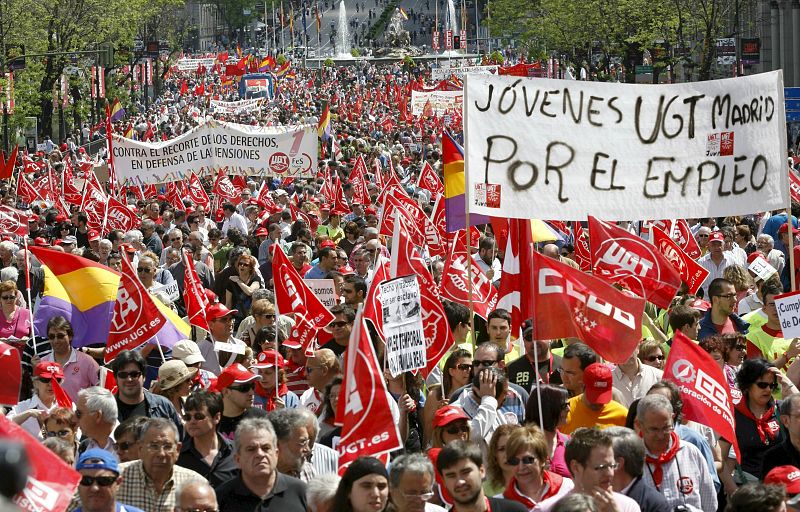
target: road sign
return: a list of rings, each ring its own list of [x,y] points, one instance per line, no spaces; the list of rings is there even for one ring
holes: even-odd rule
[[[652,74],[653,72],[653,66],[651,65],[638,65],[636,66],[635,67],[635,74]]]

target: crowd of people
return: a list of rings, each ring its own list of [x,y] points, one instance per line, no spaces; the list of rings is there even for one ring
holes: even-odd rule
[[[46,285],[45,270],[17,236],[5,236],[0,245],[0,338],[20,352],[23,372],[20,402],[7,407],[4,415],[78,471],[81,478],[69,511],[224,511],[486,511],[623,512],[800,510],[800,491],[800,339],[784,339],[774,298],[791,288],[800,253],[790,258],[800,205],[788,212],[760,212],[738,217],[686,219],[708,277],[695,295],[684,285],[667,309],[647,305],[640,343],[623,364],[609,364],[580,339],[534,339],[534,317],[516,329],[509,310],[496,307],[484,318],[472,315],[468,305],[441,299],[454,344],[430,374],[384,372],[389,407],[404,445],[385,460],[367,452],[339,472],[344,370],[358,309],[364,305],[377,270],[392,248],[392,238],[379,234],[383,210],[376,173],[394,173],[404,191],[430,216],[438,197],[417,182],[426,163],[442,176],[441,141],[443,128],[458,130],[450,118],[408,118],[397,99],[414,84],[429,83],[429,65],[367,64],[320,70],[297,69],[295,78],[279,82],[275,99],[252,111],[214,117],[236,123],[265,126],[317,123],[323,109],[320,98],[330,98],[333,139],[317,178],[284,180],[246,175],[238,195],[209,210],[186,199],[177,205],[160,190],[144,200],[127,187],[121,196],[141,220],[136,229],[99,233],[78,208],[68,217],[48,204],[24,205],[9,182],[0,187],[3,205],[30,212],[28,244],[77,255],[121,272],[123,259],[131,260],[140,282],[161,303],[185,317],[183,252],[188,252],[210,303],[203,312],[209,329],[192,326],[190,338],[157,350],[151,343],[121,353],[104,365],[105,344],[85,345],[66,316],[51,316],[44,331],[30,336]],[[694,341],[717,362],[735,399],[735,440],[684,417],[685,403],[678,385],[663,378],[665,362],[677,332]],[[174,72],[150,108],[114,124],[114,130],[146,141],[176,138],[211,117],[207,99],[239,99],[218,75]],[[285,252],[294,270],[306,279],[331,279],[335,288],[333,319],[307,350],[297,338],[298,318],[277,309],[272,261],[276,250]],[[474,261],[497,287],[503,279],[504,249],[487,223],[472,248]],[[557,240],[540,246],[541,253],[578,268],[575,232],[556,222]],[[39,157],[47,164],[32,173],[64,172],[69,160],[76,170],[89,157],[63,146]],[[368,205],[356,200],[349,176],[359,155],[368,168]],[[327,176],[340,177],[347,211],[329,204],[321,192]],[[419,247],[438,286],[446,263]],[[644,221],[619,224],[646,238]],[[385,348],[376,331],[370,334],[381,364]],[[57,389],[68,395],[72,408],[59,404]],[[262,185],[268,188],[271,205],[258,198]],[[200,176],[211,196],[213,174]],[[731,446],[736,440],[743,457],[738,464]],[[113,390],[104,385],[110,371],[117,383]],[[209,93],[192,93],[201,82]]]

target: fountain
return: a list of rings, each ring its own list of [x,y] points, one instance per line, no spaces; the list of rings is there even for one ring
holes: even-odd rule
[[[351,49],[350,38],[347,15],[344,0],[340,0],[339,7],[339,13],[337,39],[337,57],[342,58],[351,58]]]
[[[448,7],[449,29],[452,30],[453,35],[459,35],[457,23],[457,19],[455,9],[454,0],[448,0]]]

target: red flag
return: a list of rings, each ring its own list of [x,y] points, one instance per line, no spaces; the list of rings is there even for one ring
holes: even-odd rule
[[[18,145],[14,147],[14,148],[10,154],[9,158],[6,162],[4,153],[0,153],[0,179],[9,179],[12,177],[14,168],[16,163],[18,152]]]
[[[165,187],[166,189],[165,194],[166,198],[169,202],[175,209],[180,211],[185,209],[185,207],[182,200],[185,195],[181,195],[180,191],[178,189],[177,182],[168,182]]]
[[[106,226],[105,231],[118,230],[125,232],[135,229],[139,226],[141,220],[133,211],[120,201],[113,197],[109,197],[108,200],[106,214]]]
[[[339,176],[337,175],[334,181],[333,191],[334,195],[333,202],[330,213],[333,214],[345,215],[349,214],[351,210],[346,200]]]
[[[431,192],[435,196],[438,194],[444,194],[444,186],[433,168],[428,161],[425,161],[422,171],[420,173],[418,181],[418,186]]]
[[[88,219],[87,223],[90,229],[101,230],[103,223],[107,206],[108,198],[96,180],[94,173],[89,173],[86,180],[81,208],[87,215]]]
[[[262,184],[257,195],[256,200],[266,211],[269,216],[276,213],[282,212],[284,208],[277,205],[274,201],[269,194],[269,188],[268,188],[265,180]]]
[[[154,302],[153,298],[144,287],[131,263],[126,257],[122,257],[122,265],[121,280],[112,320],[104,358],[105,363],[111,362],[121,351],[134,349],[142,345],[155,335],[163,328],[167,321]]]
[[[224,173],[222,168],[220,168],[212,190],[220,199],[226,200],[236,205],[238,205],[241,201],[241,197],[236,188],[226,174]]]
[[[109,390],[113,394],[117,394],[118,388],[114,374],[111,370],[103,366],[104,367],[100,367],[99,380],[99,386]]]
[[[687,337],[681,331],[676,331],[667,361],[664,368],[663,379],[672,381],[678,386],[683,404],[682,414],[685,418],[707,426],[733,445],[737,460],[742,461],[736,434],[732,394],[723,371],[710,355]],[[768,426],[776,430],[781,427],[774,419]]]
[[[367,187],[367,167],[362,155],[359,154],[353,169],[350,174],[348,180],[353,189],[353,201],[366,206],[370,204],[370,199]]]
[[[498,295],[497,291],[481,268],[476,264],[474,259],[468,254],[465,242],[466,230],[461,230],[454,234],[447,259],[444,266],[441,283],[441,291],[442,297],[469,307],[471,301],[474,308],[474,312],[486,320],[489,313],[497,307]],[[469,272],[467,268],[468,264],[471,268]],[[470,272],[472,280],[470,285]]]
[[[789,184],[790,188],[791,200],[796,202],[800,202],[800,177],[794,171],[789,171]]]
[[[274,243],[270,248],[273,257],[272,262],[274,281],[276,307],[281,314],[293,313],[309,322],[317,329],[322,329],[334,320],[335,316],[329,312],[308,286],[291,263],[283,251]]]
[[[42,198],[35,188],[33,188],[24,175],[20,174],[17,179],[16,195],[20,198],[27,204],[31,204],[37,201],[41,201]]]
[[[668,308],[681,282],[680,276],[670,262],[659,253],[653,245],[623,229],[589,215],[590,243],[594,273],[599,277],[603,277],[608,281],[622,284],[635,293],[662,308]]]
[[[685,253],[680,247],[661,230],[653,225],[651,233],[654,245],[677,270],[680,274],[683,281],[687,283],[689,294],[695,294],[702,285],[709,273],[708,271]]]
[[[406,221],[405,225],[408,231],[414,245],[422,247],[425,243],[425,236],[415,219],[423,220],[428,218],[417,205],[410,205],[392,194],[388,194],[384,199],[383,205],[384,207],[379,226],[379,234],[390,236],[394,233],[397,216],[402,216]]]
[[[4,416],[0,416],[0,438],[17,440],[23,444],[31,467],[31,472],[28,476],[25,489],[11,499],[21,510],[43,512],[60,512],[67,509],[78,485],[81,475],[67,464],[24,429]]]
[[[673,237],[682,249],[690,258],[697,259],[702,255],[702,251],[699,246],[691,229],[685,219],[680,219],[675,221]]]
[[[144,186],[143,192],[146,198],[149,199],[156,198],[158,194],[158,192],[154,184],[148,184]]]
[[[573,222],[573,243],[575,259],[582,271],[586,272],[590,272],[592,266],[590,246],[588,236],[586,236],[582,225],[578,222]]]
[[[188,198],[197,206],[202,206],[206,212],[208,211],[210,204],[210,200],[200,180],[193,171],[191,173],[189,178],[188,191]]]
[[[534,328],[533,339],[551,339],[569,337],[578,337],[604,358],[614,363],[621,364],[627,360],[641,339],[641,322],[645,303],[644,299],[630,296],[613,288],[600,278],[584,273],[560,262],[537,253],[532,253],[534,280],[533,286]]]
[[[63,196],[65,200],[68,204],[73,206],[80,207],[82,200],[82,195],[81,193],[74,184],[73,180],[72,173],[69,173],[69,176],[65,175],[63,181]]]
[[[530,292],[533,288],[531,274],[527,269],[532,269],[532,255],[533,249],[532,230],[530,220],[509,219],[508,235],[505,250],[497,307],[505,309],[511,314],[512,320],[511,328],[513,333],[520,334],[522,323],[529,318],[533,318],[533,311]],[[521,269],[526,269],[525,273]]]
[[[380,284],[389,279],[390,270],[389,265],[389,261],[382,257],[379,257],[379,261],[376,263],[371,284],[364,302],[363,318],[372,324],[381,339],[385,339],[383,328],[383,314],[380,299]]]
[[[21,369],[20,351],[8,344],[0,341],[0,374],[3,378],[0,382],[0,404],[11,405],[16,405],[19,400],[19,394],[22,376]]]
[[[73,407],[73,403],[71,399],[56,379],[52,379],[51,382],[52,388],[54,393],[55,399],[59,407],[70,409],[74,408]]]
[[[183,251],[183,261],[185,269],[184,278],[184,301],[189,324],[193,325],[208,331],[209,329],[205,313],[206,309],[209,304],[208,296],[205,293],[195,267],[194,262],[188,251]]]
[[[14,208],[3,205],[0,205],[0,232],[14,234],[20,236],[27,236],[29,232],[28,224],[29,220],[29,216],[22,212]]]
[[[187,94],[188,90],[188,85],[186,80],[185,79],[181,82],[180,91],[180,95],[184,96],[185,95]]]
[[[290,212],[291,212],[293,220],[297,220],[298,217],[304,220],[309,227],[309,230],[313,233],[315,233],[320,223],[319,219],[314,215],[308,214],[302,210],[296,207],[293,203],[289,203]]]
[[[385,380],[360,312],[355,320],[346,354],[344,372],[345,377],[340,394],[339,409],[336,416],[342,420],[341,437],[337,446],[339,457],[339,473],[342,474],[350,463],[360,456],[375,456],[388,453],[402,447],[398,429],[389,407]]]
[[[427,345],[426,356],[428,364],[422,373],[426,377],[436,366],[454,342],[439,295],[439,291],[432,276],[417,250],[412,243],[402,217],[398,217],[393,234],[393,246],[390,273],[391,278],[408,275],[416,275],[420,286],[421,296],[422,321]]]

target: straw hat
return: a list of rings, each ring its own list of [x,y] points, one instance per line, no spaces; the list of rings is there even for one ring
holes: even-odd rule
[[[186,381],[194,378],[198,370],[195,368],[188,368],[183,361],[174,359],[164,363],[159,369],[158,376],[158,382],[161,390],[169,390]]]

